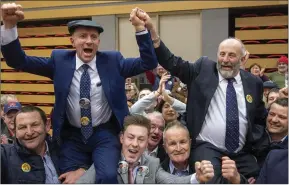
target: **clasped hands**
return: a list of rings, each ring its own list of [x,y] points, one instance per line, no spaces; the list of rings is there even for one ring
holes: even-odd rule
[[[129,20],[135,28],[136,30],[136,32],[142,31],[146,29],[151,30],[153,27],[151,19],[148,14],[139,8],[135,7],[137,8],[132,9],[132,13],[131,11]]]

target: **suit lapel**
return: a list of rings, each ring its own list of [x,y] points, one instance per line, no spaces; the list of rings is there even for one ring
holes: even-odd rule
[[[124,184],[128,184],[128,172],[124,173],[118,175],[120,175],[122,180]]]
[[[252,87],[255,85],[250,83],[252,82],[249,78],[247,73],[242,70],[240,70],[240,74],[241,76],[242,82],[244,93],[245,100],[246,104],[246,108],[247,118],[249,118],[251,117],[250,114],[251,113],[253,108],[254,100],[256,97],[253,96],[254,93],[250,87]],[[252,101],[251,102],[250,104],[250,97]],[[250,122],[249,119],[248,121]]]
[[[208,75],[210,75],[209,78],[204,79],[209,81],[206,82],[208,83],[203,83],[207,86],[203,89],[206,89],[204,93],[206,94],[206,102],[204,111],[205,110],[206,110],[205,114],[206,114],[212,98],[219,84],[219,81],[218,72],[216,68],[216,65],[214,65],[214,72],[209,74],[205,74]],[[210,87],[209,89],[207,88]]]
[[[63,61],[63,66],[62,71],[63,69],[62,73],[66,75],[61,75],[64,76],[66,77],[61,79],[64,79],[60,81],[63,83],[61,84],[64,88],[64,89],[68,91],[70,90],[70,86],[73,78],[76,66],[76,53],[74,52],[72,52],[71,55],[69,55],[68,59]],[[67,93],[68,95],[68,92]]]
[[[144,181],[145,175],[138,175],[138,173],[136,173],[135,183],[138,184],[144,184]],[[145,156],[143,155],[142,154],[141,162],[140,166],[147,166],[147,160]]]
[[[109,100],[110,94],[110,78],[108,65],[107,61],[107,57],[104,53],[100,52],[97,52],[97,58],[96,63],[97,71],[98,71],[101,82],[102,87],[105,95],[108,101],[109,102],[110,102],[110,98]]]

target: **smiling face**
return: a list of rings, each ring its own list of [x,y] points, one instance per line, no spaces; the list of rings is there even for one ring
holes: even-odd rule
[[[120,136],[120,141],[122,145],[122,153],[124,157],[129,164],[133,164],[137,162],[146,149],[148,144],[148,136],[149,132],[147,128],[143,126],[135,125],[129,125],[124,132]]]
[[[16,132],[16,137],[21,144],[26,148],[37,153],[40,153],[43,149],[44,146],[45,148],[45,139],[47,134],[50,129],[50,125],[43,122],[39,113],[35,111],[31,112],[22,112],[17,115],[16,118],[15,128]]]
[[[172,127],[165,132],[164,141],[164,147],[166,151],[169,156],[170,160],[175,164],[181,164],[186,163],[187,159],[188,160],[190,153],[190,147],[191,143],[188,131],[183,128],[179,127]]]
[[[260,75],[260,71],[261,71],[260,67],[258,65],[254,65],[251,69],[250,71],[253,75],[258,76]]]
[[[288,133],[288,107],[284,107],[276,103],[272,103],[270,110],[268,114],[267,121],[267,128],[270,134],[274,135],[278,135],[281,138],[285,137]]]
[[[219,45],[218,53],[218,57],[217,68],[220,73],[223,77],[224,78],[232,78],[236,76],[239,72],[241,63],[244,62],[245,58],[246,57],[242,57],[242,50],[241,43],[235,39],[228,39],[224,41]]]
[[[164,119],[166,123],[176,120],[177,120],[178,116],[179,116],[178,114],[172,106],[167,102],[165,102],[162,108],[162,114]]]
[[[96,29],[87,27],[79,27],[78,29],[77,27],[70,39],[73,47],[76,49],[77,55],[84,63],[87,63],[91,61],[95,56],[99,46],[100,41],[99,36],[100,36],[98,31]]]

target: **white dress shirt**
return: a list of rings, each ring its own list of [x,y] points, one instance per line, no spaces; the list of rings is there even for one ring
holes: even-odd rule
[[[220,73],[218,73],[219,79],[219,84],[214,95],[213,96],[208,109],[201,131],[196,139],[209,142],[220,149],[227,150],[225,146],[226,126],[226,93],[228,81],[222,77]],[[243,147],[246,141],[246,138],[248,126],[245,97],[241,78],[240,73],[235,77],[235,82],[232,83],[235,89],[237,98],[239,117],[239,147],[235,152],[240,151]]]
[[[106,122],[110,119],[112,112],[111,108],[110,108],[107,100],[103,91],[100,78],[96,66],[96,55],[91,62],[87,63],[89,65],[88,72],[91,79],[91,88],[90,92],[91,108],[92,126],[94,127]],[[70,90],[67,99],[67,104],[66,113],[70,124],[76,127],[81,128],[80,118],[81,120],[81,112],[79,103],[80,97],[80,81],[83,70],[82,65],[84,64],[76,54],[76,67],[72,81],[70,86]]]
[[[91,67],[88,70],[91,80],[91,89],[90,93],[91,95],[90,100],[91,98],[91,107],[92,125],[95,126],[108,121],[110,117],[112,112],[109,106],[106,98],[103,91],[100,79],[98,72],[96,68],[96,57],[87,64]],[[70,88],[69,94],[67,98],[67,106],[66,111],[70,124],[76,127],[80,128],[81,126],[80,120],[81,114],[79,102],[80,98],[80,79],[83,72],[82,66],[84,63],[76,56],[76,67]],[[10,29],[5,29],[3,25],[1,27],[1,45],[6,45],[10,43],[18,38],[17,28],[16,26]],[[147,29],[146,32],[142,32],[137,34],[143,34],[147,33]]]

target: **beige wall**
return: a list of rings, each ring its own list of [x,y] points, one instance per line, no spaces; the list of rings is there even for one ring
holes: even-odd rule
[[[193,61],[197,60],[201,55],[201,19],[199,13],[190,13],[180,14],[180,12],[176,12],[168,14],[159,14],[152,17],[154,23],[157,27],[161,38],[173,53],[178,56],[182,56],[183,59]],[[126,57],[135,57],[139,56],[138,48],[136,43],[134,30],[131,24],[128,20],[128,16],[122,16],[118,18],[118,30],[117,28],[118,36],[118,48],[121,53]]]

